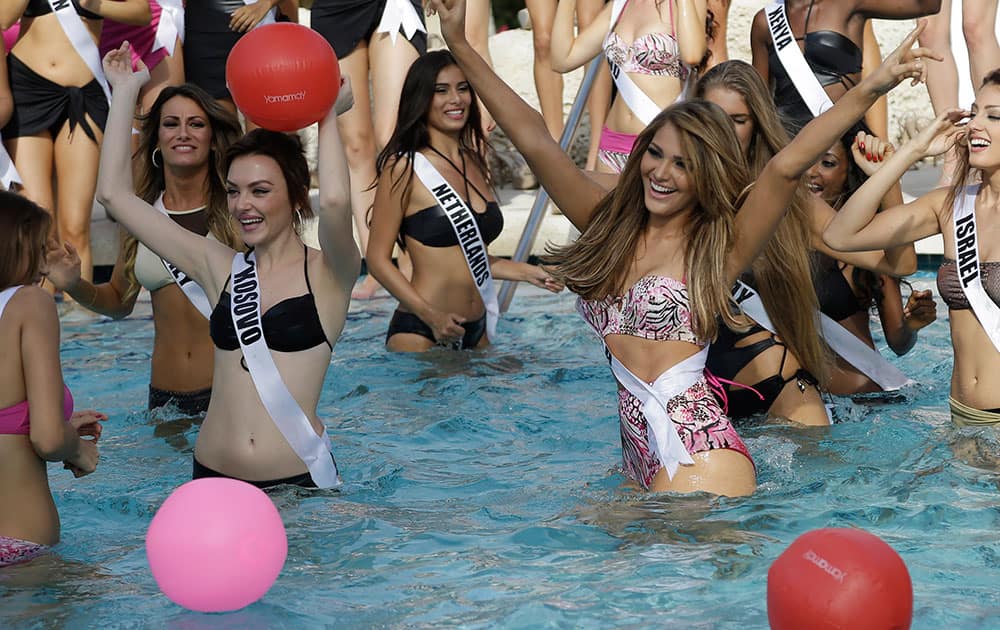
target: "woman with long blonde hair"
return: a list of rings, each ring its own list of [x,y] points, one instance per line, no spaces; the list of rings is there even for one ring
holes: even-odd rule
[[[880,169],[850,197],[824,232],[824,240],[834,248],[849,249],[898,246],[941,233],[944,243],[944,259],[937,273],[937,289],[948,308],[954,360],[949,401],[953,422],[959,425],[994,425],[1000,423],[1000,294],[996,275],[1000,258],[1000,242],[994,236],[1000,228],[1000,143],[994,149],[991,138],[1000,136],[1000,69],[987,74],[970,112],[949,109],[891,156]],[[938,188],[907,204],[877,212],[886,191],[914,164],[929,156],[940,155],[954,148],[957,156],[955,175],[951,186]]]
[[[49,253],[50,280],[86,308],[118,320],[132,314],[140,288],[150,291],[155,332],[152,356],[148,406],[151,410],[173,403],[187,416],[203,415],[207,408],[212,386],[213,352],[206,316],[199,312],[163,261],[122,228],[120,251],[108,283],[94,284],[82,277],[79,258],[70,244]],[[224,163],[225,151],[242,135],[237,118],[202,89],[192,84],[164,88],[140,124],[139,147],[134,159],[137,195],[147,203],[157,205],[179,225],[234,248],[240,248],[227,204]]]
[[[553,274],[579,295],[578,310],[604,342],[617,381],[624,470],[632,482],[654,491],[703,491],[727,495],[746,495],[755,490],[755,469],[749,452],[715,398],[704,368],[709,343],[718,334],[720,313],[724,324],[739,328],[742,324],[730,308],[730,286],[759,254],[776,229],[799,186],[802,174],[840,134],[852,125],[877,98],[905,77],[921,78],[923,50],[910,51],[916,31],[876,71],[765,165],[754,186],[732,125],[722,108],[702,100],[686,101],[663,110],[640,135],[614,190],[609,193],[583,173],[545,132],[544,121],[500,79],[474,51],[464,38],[464,1],[431,0],[431,7],[440,15],[443,35],[464,73],[568,219],[583,233],[575,243],[552,250]]]

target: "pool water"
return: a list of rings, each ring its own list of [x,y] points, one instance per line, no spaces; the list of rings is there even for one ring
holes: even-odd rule
[[[951,359],[945,308],[939,303],[939,320],[923,331],[916,349],[896,363],[921,384],[907,391],[904,404],[858,404],[838,399],[838,425],[808,430],[773,424],[742,430],[759,468],[759,490],[749,498],[636,494],[622,488],[614,385],[597,340],[573,310],[573,298],[522,287],[500,327],[501,339],[491,350],[477,354],[436,351],[416,357],[386,353],[382,344],[394,300],[355,305],[328,374],[321,405],[345,482],[341,492],[318,493],[286,488],[272,494],[287,527],[290,553],[281,576],[262,601],[234,614],[206,615],[184,611],[160,594],[146,564],[143,536],[156,509],[174,488],[189,479],[196,428],[178,422],[158,426],[144,411],[153,325],[147,315],[120,322],[64,322],[63,369],[80,407],[107,411],[99,472],[77,481],[53,464],[50,477],[64,527],[58,557],[0,571],[0,626],[7,628],[244,628],[465,626],[470,627],[607,627],[766,628],[766,575],[771,562],[800,534],[818,527],[860,527],[881,536],[904,557],[914,583],[914,627],[990,628],[1000,624],[1000,470],[996,435],[951,427],[946,405]],[[916,287],[930,287],[932,276],[920,274]]]

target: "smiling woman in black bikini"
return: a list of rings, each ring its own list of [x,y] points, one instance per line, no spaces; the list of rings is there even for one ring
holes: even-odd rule
[[[437,344],[469,349],[488,345],[497,300],[491,279],[526,281],[557,293],[563,287],[538,266],[488,257],[486,247],[502,232],[503,218],[492,188],[485,158],[488,146],[482,132],[478,103],[470,85],[449,52],[436,50],[413,62],[405,80],[397,125],[389,142],[376,161],[378,175],[367,256],[371,274],[401,302],[390,323],[386,346],[393,351],[425,351]],[[392,263],[392,249],[397,240],[410,253],[414,274],[409,282]]]

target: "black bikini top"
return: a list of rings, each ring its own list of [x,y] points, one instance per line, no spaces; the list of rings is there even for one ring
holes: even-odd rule
[[[261,321],[264,337],[269,349],[284,352],[296,352],[306,350],[325,343],[332,348],[322,328],[308,276],[308,249],[304,269],[308,293],[300,296],[288,298],[274,305],[263,314]],[[216,306],[211,313],[210,322],[210,335],[216,347],[222,350],[232,351],[240,348],[231,313],[231,297],[229,292],[224,289]]]
[[[824,87],[839,83],[849,90],[855,83],[851,76],[862,72],[863,51],[848,37],[838,32],[827,30],[808,32],[808,25],[813,4],[810,3],[805,22],[806,35],[795,40],[804,42],[803,55],[820,84]],[[773,45],[768,41],[768,62],[776,107],[783,120],[793,119],[802,126],[813,117],[778,57]]]
[[[845,277],[838,261],[818,252],[814,252],[814,284],[821,312],[835,321],[840,322],[852,316],[863,309],[860,300],[854,293]]]
[[[400,236],[408,236],[429,247],[444,247],[459,246],[459,241],[451,222],[439,203],[404,217],[400,226]],[[463,154],[461,168],[445,156],[432,147],[427,147],[450,164],[453,169],[462,175],[465,186],[465,204],[472,214],[485,244],[489,245],[501,234],[503,226],[503,217],[499,204],[495,201],[489,201],[465,176],[465,162]],[[487,204],[485,210],[481,213],[474,210],[471,203],[470,188]]]
[[[29,0],[21,17],[32,18],[52,13],[52,8],[47,0]],[[89,19],[102,20],[103,16],[94,13],[80,7],[79,0],[72,0],[72,4],[76,12],[80,17]]]

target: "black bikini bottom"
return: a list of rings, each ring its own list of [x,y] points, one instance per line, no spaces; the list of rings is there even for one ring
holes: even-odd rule
[[[767,412],[788,383],[795,381],[802,392],[808,386],[818,387],[818,380],[807,370],[800,368],[788,379],[783,378],[782,374],[789,349],[772,334],[761,340],[746,346],[736,346],[737,342],[753,334],[764,331],[761,327],[755,326],[745,333],[736,333],[722,325],[717,338],[710,347],[707,365],[711,373],[721,378],[733,380],[738,373],[759,355],[774,346],[781,346],[783,353],[777,373],[753,385],[752,390],[740,388],[727,390],[728,405],[727,414],[730,418],[739,419],[763,412]]]
[[[387,333],[386,342],[394,335],[398,333],[406,333],[417,334],[437,343],[432,329],[418,317],[414,314],[397,309],[392,316]],[[486,330],[486,315],[484,314],[480,319],[462,324],[465,330],[460,347],[456,343],[454,349],[471,349],[477,347]]]
[[[268,488],[280,485],[293,485],[308,488],[317,488],[317,486],[308,472],[293,476],[279,479],[259,481],[240,479],[214,470],[207,467],[202,464],[195,458],[193,458],[193,470],[192,479],[209,478],[221,478],[236,479],[250,484],[262,489]]]
[[[10,87],[14,102],[14,110],[10,120],[2,130],[2,134],[5,139],[35,135],[47,130],[54,138],[68,119],[71,134],[78,124],[92,141],[97,142],[95,132],[87,121],[87,114],[103,132],[110,108],[103,90],[96,79],[81,87],[69,87],[58,84],[40,75],[11,54],[7,57]]]
[[[186,416],[203,416],[207,411],[212,391],[211,387],[191,392],[180,392],[164,390],[149,386],[148,403],[148,409],[152,410],[169,405],[174,407]]]

